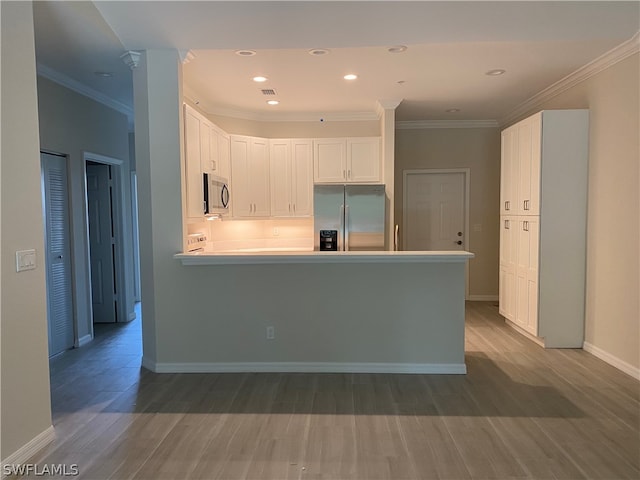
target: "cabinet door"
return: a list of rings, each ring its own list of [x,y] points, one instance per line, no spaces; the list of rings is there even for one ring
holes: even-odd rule
[[[249,177],[250,165],[249,167],[250,147],[249,139],[246,137],[233,136],[230,138],[231,166],[232,181],[231,188],[233,215],[235,217],[243,217],[250,216],[253,211],[253,205]]]
[[[537,335],[538,267],[538,250],[539,246],[538,229],[539,223],[537,217],[523,217],[518,217],[517,244],[516,279],[516,310],[515,323],[533,335]]]
[[[184,117],[185,125],[185,191],[184,201],[186,201],[186,216],[190,219],[201,219],[204,215],[203,179],[201,165],[200,119],[194,114],[188,106],[185,106],[185,113]]]
[[[230,181],[231,180],[230,161],[230,139],[227,135],[219,134],[218,139],[218,148],[217,171],[217,175]]]
[[[200,159],[202,172],[213,173],[214,169],[212,168],[211,157],[211,126],[205,122],[201,118],[199,127],[200,129]]]
[[[291,154],[291,142],[288,140],[271,140],[269,160],[270,164],[271,190],[271,216],[293,216],[293,208],[291,195],[292,189]]]
[[[517,201],[516,197],[517,179],[518,131],[516,125],[503,131],[501,137],[501,170],[500,211],[501,215],[514,215],[517,210]]]
[[[309,216],[313,215],[313,153],[312,142],[309,140],[294,140],[291,141],[291,166],[293,215],[298,216]]]
[[[252,138],[250,147],[249,171],[251,194],[253,205],[253,209],[252,216],[260,216],[262,217],[270,215],[270,186],[269,163],[269,141],[266,139],[256,138]]]
[[[344,183],[346,180],[346,141],[343,139],[323,139],[314,141],[314,183]]]
[[[541,114],[537,114],[517,124],[518,130],[518,167],[517,184],[518,200],[517,211],[519,215],[539,215],[540,176],[541,146]]]
[[[516,298],[515,300],[516,266],[515,262],[516,254],[516,235],[514,235],[517,228],[517,222],[514,217],[503,217],[501,219],[500,248],[500,266],[499,289],[499,313],[509,320],[514,321]]]
[[[220,136],[217,130],[211,126],[209,128],[210,137],[209,138],[209,151],[208,162],[210,171],[216,175],[220,176],[219,167],[219,146]]]
[[[376,137],[372,138],[357,138],[347,139],[347,164],[346,181],[350,183],[355,182],[376,183],[381,181],[380,154],[380,139]]]

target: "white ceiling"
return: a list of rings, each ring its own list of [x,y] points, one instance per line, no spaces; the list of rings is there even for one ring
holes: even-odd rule
[[[132,106],[131,74],[118,57],[123,51],[162,48],[192,50],[196,57],[184,66],[185,93],[208,112],[267,120],[308,120],[320,118],[374,118],[377,100],[403,100],[397,110],[397,120],[455,120],[502,119],[533,95],[632,37],[640,28],[640,2],[417,2],[335,2],[319,1],[297,2],[220,2],[113,1],[107,2],[38,2],[34,8],[37,62],[124,105]],[[268,107],[261,88],[275,89],[280,106]],[[329,48],[330,54],[316,57],[307,54],[310,48]],[[255,49],[256,56],[242,58],[233,52],[238,49]],[[407,45],[406,53],[388,54],[387,46]],[[486,71],[500,68],[508,71],[500,77],[485,76]],[[341,79],[345,73],[356,73],[360,77],[351,83]],[[270,79],[261,85],[250,80],[260,74]],[[113,71],[112,78],[97,77],[94,71]],[[445,112],[454,107],[460,112]]]

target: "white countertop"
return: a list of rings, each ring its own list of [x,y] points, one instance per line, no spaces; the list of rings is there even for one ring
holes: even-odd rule
[[[450,263],[463,262],[474,257],[473,253],[465,251],[386,251],[364,252],[326,252],[271,248],[269,249],[244,249],[232,251],[210,253],[204,252],[182,253],[174,255],[184,266],[205,265],[254,264],[302,264],[317,263],[321,264],[334,263]]]

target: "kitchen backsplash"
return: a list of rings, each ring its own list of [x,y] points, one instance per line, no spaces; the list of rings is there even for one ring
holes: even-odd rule
[[[313,250],[313,216],[309,218],[244,220],[215,220],[189,225],[189,233],[201,232],[207,236],[206,250],[211,252],[250,249],[278,249]]]

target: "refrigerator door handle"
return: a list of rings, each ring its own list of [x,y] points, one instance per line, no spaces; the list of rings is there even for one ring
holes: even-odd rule
[[[344,217],[345,229],[344,227],[345,246],[344,250],[349,252],[349,207],[347,204],[344,208]]]
[[[341,203],[340,210],[340,224],[338,236],[338,251],[340,251],[345,250],[344,246],[345,224],[345,205]]]

